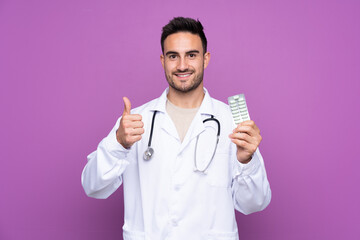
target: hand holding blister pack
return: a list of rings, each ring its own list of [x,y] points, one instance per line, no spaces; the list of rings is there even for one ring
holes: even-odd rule
[[[237,127],[240,123],[241,123],[245,121],[250,120],[250,115],[249,115],[247,106],[244,94],[237,94],[239,95],[235,95],[228,98],[228,102],[230,106],[232,115],[233,116],[233,120]],[[240,139],[243,143],[245,139],[244,139],[239,136],[237,136],[233,142],[237,145],[238,148],[237,153],[237,157],[240,162],[245,163],[249,162],[252,158],[254,153],[253,151],[249,157],[246,152],[250,152],[248,151],[250,150],[244,151],[244,145],[242,145],[238,142],[234,142],[235,141],[239,141]],[[239,159],[243,159],[247,160],[245,162]],[[232,134],[237,134],[238,131],[237,131]],[[256,149],[258,145],[259,144],[257,144]],[[261,139],[259,142],[260,143]]]
[[[233,118],[234,123],[237,125],[242,122],[248,120],[250,120],[250,116],[248,112],[248,111],[244,94],[237,94],[239,95],[235,95],[228,98],[228,102],[230,107]]]

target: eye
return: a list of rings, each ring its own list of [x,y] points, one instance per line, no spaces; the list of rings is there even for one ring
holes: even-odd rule
[[[197,56],[196,55],[195,53],[191,53],[187,56],[191,59],[193,59]]]
[[[173,54],[172,54],[168,56],[170,60],[175,60],[177,57],[177,55]]]

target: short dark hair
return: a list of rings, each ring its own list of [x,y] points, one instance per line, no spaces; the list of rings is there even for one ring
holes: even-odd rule
[[[177,17],[175,17],[166,25],[162,28],[161,43],[162,52],[164,53],[164,42],[167,37],[172,34],[179,32],[190,32],[190,33],[198,35],[201,39],[204,52],[204,55],[207,51],[207,40],[203,30],[203,26],[199,20],[195,20],[191,18]]]

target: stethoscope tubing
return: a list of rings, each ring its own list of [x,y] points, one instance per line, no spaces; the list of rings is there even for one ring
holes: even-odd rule
[[[212,117],[210,118],[208,118],[204,120],[203,121],[204,124],[205,122],[213,120],[214,121],[217,123],[218,127],[217,137],[221,136],[220,135],[220,123],[213,115],[209,115]]]
[[[155,110],[153,114],[151,127],[149,140],[148,142],[148,146],[144,153],[144,160],[149,161],[152,157],[154,153],[154,151],[152,147],[151,146],[152,137],[153,133],[154,124],[157,111]]]
[[[153,131],[154,124],[157,111],[156,109],[153,114],[151,128],[150,135],[148,143],[148,147],[151,147],[151,143],[152,139]]]
[[[204,173],[206,173],[206,171],[210,165],[215,155],[217,149],[218,141],[219,143],[220,131],[220,122],[212,115],[211,114],[211,118],[206,118],[208,119],[203,120],[203,123],[210,121],[214,121],[217,123],[218,127],[217,138],[215,147],[210,160],[206,166],[201,170],[198,168],[197,163],[197,157],[196,159],[197,151],[197,147],[198,143],[199,135],[197,137],[195,146],[194,157],[194,171],[198,171]]]
[[[214,121],[216,122],[218,126],[217,137],[216,145],[210,161],[209,162],[203,170],[199,170],[197,167],[196,160],[196,152],[198,141],[199,136],[197,136],[197,138],[195,148],[195,153],[194,160],[195,170],[198,171],[205,173],[205,172],[209,166],[212,161],[216,151],[219,140],[220,134],[220,130],[221,130],[220,126],[220,122],[212,115],[209,115],[212,117],[203,120],[203,123],[205,123],[209,121]],[[148,146],[145,152],[144,153],[144,160],[149,161],[154,153],[153,147],[152,149],[151,145],[155,120],[156,115],[158,111],[156,109],[153,114],[151,126],[150,134],[148,142]]]

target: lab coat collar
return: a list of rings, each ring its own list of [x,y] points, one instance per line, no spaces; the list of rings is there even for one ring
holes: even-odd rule
[[[215,111],[213,101],[210,96],[207,90],[203,88],[205,95],[200,107],[192,122],[184,139],[178,152],[184,151],[183,150],[192,139],[197,136],[205,130],[204,123],[203,125],[203,120],[211,115],[215,115],[214,113]],[[178,133],[174,124],[166,113],[166,104],[168,91],[168,87],[157,100],[151,109],[153,111],[158,111],[164,113],[163,119],[159,118],[159,123],[162,129],[172,136],[178,139]]]
[[[199,109],[199,113],[201,114],[214,115],[214,108],[212,100],[206,88],[203,88],[205,95],[201,105]],[[162,94],[157,100],[154,106],[151,110],[154,111],[159,111],[165,113],[166,111],[166,106],[167,96],[169,89],[170,88],[166,88],[166,89]]]

